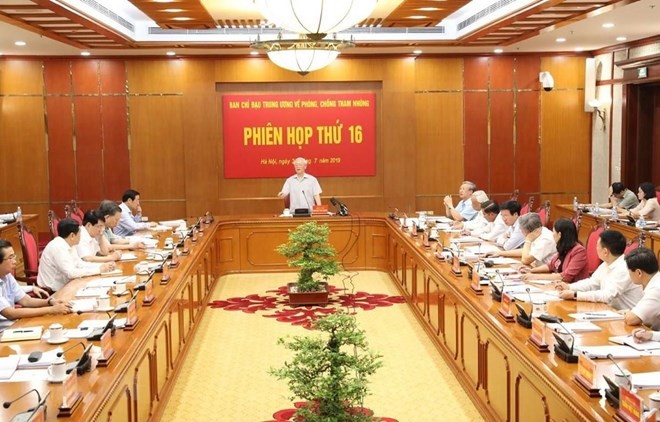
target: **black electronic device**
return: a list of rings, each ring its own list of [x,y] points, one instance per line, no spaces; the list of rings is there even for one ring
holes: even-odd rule
[[[496,269],[496,273],[501,283],[501,287],[496,286],[491,280],[489,283],[491,287],[490,291],[492,299],[496,301],[497,302],[501,302],[505,284],[501,274],[498,269],[497,271]],[[484,265],[488,266],[486,263]]]
[[[117,315],[115,314],[110,318],[104,327],[95,328],[87,337],[87,340],[94,341],[100,341],[102,336],[106,331],[110,330],[113,337],[116,329],[114,323],[116,319]]]
[[[636,225],[636,221],[629,213],[627,216],[627,220],[628,220],[626,224],[629,226],[635,227]]]
[[[85,346],[84,342],[80,342],[60,352],[57,353],[57,357],[61,357],[68,351],[74,348],[79,346],[83,346],[84,350],[80,358],[70,364],[68,364],[66,372],[67,374],[71,373],[74,369],[77,371],[77,375],[80,376],[87,372],[91,369],[91,362],[90,352],[93,345],[91,343]]]
[[[516,321],[522,326],[526,328],[532,328],[533,308],[533,304],[530,289],[526,287],[526,291],[528,295],[530,304],[530,310],[529,315],[520,304],[516,302],[515,305],[518,310],[518,313],[516,317]]]
[[[560,318],[555,318],[553,322],[557,323],[571,338],[571,345],[569,346],[563,338],[558,333],[553,330],[552,333],[556,341],[554,348],[554,352],[556,356],[568,363],[578,363],[578,356],[573,354],[574,347],[575,341],[575,337],[572,332],[565,327],[560,320]]]
[[[164,264],[165,260],[163,260],[160,265],[159,267],[150,272],[147,279],[133,286],[134,291],[142,291],[146,289],[146,284],[152,279],[154,274],[157,272],[159,272],[158,269],[159,268],[161,273],[162,271],[162,265]]]
[[[307,208],[297,208],[294,210],[293,217],[310,217],[311,215],[310,210]]]
[[[136,300],[137,300],[138,291],[136,290],[130,299],[116,306],[114,310],[115,313],[124,313],[128,312],[128,308],[130,303]]]
[[[340,216],[349,216],[350,214],[348,209],[347,206],[340,201],[333,197],[329,200],[337,209],[337,214]]]
[[[34,351],[30,353],[28,357],[28,362],[32,363],[37,362],[40,360],[43,354],[43,352],[41,351]]]
[[[27,411],[19,413],[12,417],[9,422],[17,422],[30,421],[35,415],[39,409],[43,407],[45,414],[46,401],[50,394],[50,390],[42,397],[37,389],[32,389],[14,399],[10,401],[3,402],[3,408],[9,409],[13,403],[33,392],[37,393],[38,402],[36,406],[27,410]]]

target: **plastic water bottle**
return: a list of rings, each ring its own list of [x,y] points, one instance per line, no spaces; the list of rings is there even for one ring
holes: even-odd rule
[[[20,206],[17,207],[16,216],[16,221],[18,222],[22,222],[22,211]]]
[[[618,221],[618,214],[616,206],[613,205],[612,209],[611,218],[612,221]]]
[[[599,203],[597,201],[595,204],[594,210],[594,214],[599,215],[600,213]]]
[[[638,228],[642,229],[646,227],[646,223],[643,216],[641,214],[640,216],[636,222],[635,226]]]
[[[573,205],[574,211],[577,211],[579,207],[579,204],[577,196],[575,196],[573,200]]]

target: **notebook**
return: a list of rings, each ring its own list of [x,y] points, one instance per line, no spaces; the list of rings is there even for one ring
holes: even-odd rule
[[[37,340],[41,338],[42,334],[43,327],[39,326],[33,327],[9,328],[3,331],[2,336],[0,339],[0,342],[9,342],[31,340]]]

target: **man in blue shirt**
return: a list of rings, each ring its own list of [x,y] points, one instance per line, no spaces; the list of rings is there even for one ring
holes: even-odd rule
[[[475,218],[478,212],[472,206],[471,197],[477,186],[473,182],[467,181],[463,181],[459,189],[459,202],[455,208],[450,194],[444,197],[445,212],[446,216],[453,219],[455,221],[469,221]]]
[[[14,320],[21,318],[48,315],[66,314],[71,312],[71,307],[68,302],[52,298],[41,299],[33,298],[27,295],[23,289],[17,282],[12,274],[16,266],[16,256],[10,242],[0,238],[0,331],[10,326]],[[15,307],[17,303],[21,305],[20,309]]]
[[[114,234],[121,237],[132,236],[138,231],[142,230],[146,230],[151,227],[155,227],[156,223],[142,222],[140,199],[140,193],[132,189],[128,189],[122,196],[122,202],[119,206],[121,209],[121,215],[119,223],[114,229]]]

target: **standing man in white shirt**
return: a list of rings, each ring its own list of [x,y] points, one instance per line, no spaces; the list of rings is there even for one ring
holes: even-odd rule
[[[80,241],[76,246],[76,252],[81,259],[88,262],[111,262],[121,259],[121,254],[115,251],[111,252],[109,242],[103,234],[105,227],[105,219],[95,210],[88,210],[83,217],[83,224],[80,231],[81,235]]]
[[[603,261],[591,277],[571,284],[561,282],[557,284],[556,289],[561,291],[559,295],[563,300],[570,300],[607,303],[616,310],[631,309],[639,302],[643,294],[642,288],[632,283],[623,254],[626,246],[626,239],[620,232],[613,230],[605,230],[599,236],[596,249],[599,258]]]
[[[647,248],[636,248],[628,253],[625,257],[625,261],[627,266],[632,283],[643,287],[643,296],[639,302],[629,311],[625,313],[624,319],[626,324],[634,326],[643,324],[650,327],[654,330],[660,330],[660,277],[658,261],[653,251]]]
[[[445,211],[446,216],[456,221],[469,221],[475,218],[477,214],[477,210],[472,207],[471,197],[477,186],[472,182],[468,181],[463,181],[459,188],[459,192],[458,195],[460,200],[455,208],[453,205],[453,201],[450,195],[446,195],[444,199]]]
[[[132,189],[128,189],[122,196],[122,203],[119,205],[121,209],[121,214],[120,221],[114,229],[115,234],[122,237],[134,235],[136,231],[149,229],[151,227],[155,227],[156,223],[142,222],[141,217],[140,193]]]
[[[307,159],[298,156],[293,162],[294,168],[296,174],[288,178],[283,185],[282,190],[278,193],[278,197],[284,198],[288,195],[290,199],[290,203],[289,207],[291,210],[302,209],[308,209],[311,214],[312,205],[321,205],[321,200],[320,196],[322,190],[317,179],[313,176],[305,172],[307,165]]]
[[[101,264],[84,262],[77,254],[75,247],[79,242],[81,236],[80,227],[76,221],[70,218],[64,218],[58,224],[58,236],[49,242],[43,252],[40,259],[37,280],[37,284],[41,287],[47,288],[53,291],[58,291],[67,284],[70,280],[82,277],[94,275],[113,270],[115,266],[113,262]]]

